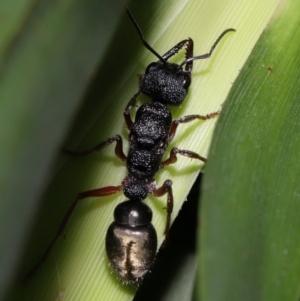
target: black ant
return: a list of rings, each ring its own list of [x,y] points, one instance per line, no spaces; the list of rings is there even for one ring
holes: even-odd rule
[[[137,31],[144,46],[156,56],[159,60],[148,65],[145,74],[140,77],[139,89],[130,100],[124,111],[124,117],[129,132],[129,151],[127,157],[123,151],[123,141],[119,134],[100,143],[93,148],[82,152],[67,151],[69,155],[83,156],[102,149],[116,141],[115,152],[117,157],[127,164],[128,174],[119,186],[112,186],[104,187],[79,193],[60,223],[56,235],[49,245],[42,257],[23,280],[27,281],[47,258],[58,238],[63,235],[67,223],[80,200],[92,197],[103,197],[122,191],[128,200],[117,205],[114,211],[114,222],[109,226],[106,236],[106,252],[112,267],[125,283],[136,283],[145,276],[149,271],[154,260],[157,248],[157,234],[151,222],[152,218],[152,210],[142,202],[150,193],[157,197],[167,194],[167,215],[164,233],[167,241],[170,226],[170,222],[173,206],[172,180],[166,180],[161,187],[157,187],[154,177],[158,170],[177,161],[177,154],[206,162],[205,158],[192,151],[184,150],[174,147],[170,152],[169,158],[162,160],[164,154],[169,143],[174,137],[177,128],[180,123],[186,123],[196,119],[205,120],[218,116],[219,112],[215,112],[205,115],[190,115],[182,117],[176,120],[172,120],[172,115],[166,105],[180,105],[186,97],[191,81],[191,73],[194,60],[209,58],[217,45],[226,33],[236,30],[230,28],[224,31],[217,39],[208,53],[193,57],[193,42],[191,38],[181,41],[161,56],[146,42],[140,29],[128,8],[127,13]],[[140,106],[133,122],[130,116],[130,112],[139,94],[144,94],[152,97],[152,102]],[[186,45],[185,60],[180,64],[171,63],[167,60],[177,53]]]

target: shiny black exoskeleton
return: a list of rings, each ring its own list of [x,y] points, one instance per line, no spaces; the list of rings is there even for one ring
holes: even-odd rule
[[[106,245],[107,255],[112,266],[119,276],[126,281],[134,281],[143,277],[148,271],[155,257],[157,246],[157,237],[155,229],[151,223],[152,217],[152,211],[147,205],[141,202],[135,202],[131,200],[123,202],[116,207],[114,213],[114,222],[108,227],[106,238]]]
[[[139,89],[131,99],[125,109],[124,116],[129,133],[129,151],[127,157],[123,151],[123,141],[119,134],[100,143],[90,150],[80,152],[66,151],[69,155],[83,156],[102,149],[115,142],[115,155],[127,164],[128,174],[119,186],[108,186],[79,193],[60,223],[56,234],[40,260],[27,275],[24,280],[28,280],[45,260],[58,239],[64,232],[67,223],[80,200],[92,197],[104,197],[122,191],[128,199],[117,206],[114,212],[114,222],[109,226],[106,236],[106,253],[112,267],[119,277],[126,283],[134,283],[142,279],[151,268],[157,249],[157,235],[152,223],[152,210],[142,202],[150,193],[157,197],[167,194],[167,202],[166,209],[167,215],[164,233],[167,240],[173,206],[172,180],[167,180],[158,188],[154,178],[159,169],[176,162],[178,154],[205,162],[207,160],[193,151],[179,149],[175,147],[171,149],[169,157],[163,160],[168,144],[173,139],[179,124],[189,122],[197,119],[206,120],[218,116],[219,112],[215,112],[205,115],[188,115],[173,121],[172,115],[166,105],[180,105],[186,97],[191,81],[191,73],[194,60],[209,58],[216,46],[225,34],[235,29],[227,29],[220,35],[208,53],[193,57],[193,40],[189,38],[178,43],[161,57],[145,40],[139,27],[128,9],[126,10],[138,33],[144,46],[154,54],[159,60],[148,65],[145,74],[140,77]],[[152,97],[152,102],[143,105],[137,110],[134,123],[129,115],[135,104],[139,94],[144,94]],[[181,64],[168,63],[168,59],[173,56],[186,46],[185,59]]]

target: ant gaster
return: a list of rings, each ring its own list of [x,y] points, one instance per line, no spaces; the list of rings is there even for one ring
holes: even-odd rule
[[[150,193],[157,197],[167,194],[167,215],[164,233],[167,241],[170,225],[171,216],[173,208],[172,180],[166,180],[161,187],[157,187],[154,177],[159,169],[176,162],[178,154],[206,162],[205,158],[192,151],[184,150],[174,147],[170,152],[169,158],[162,160],[164,154],[169,143],[174,137],[177,128],[180,123],[186,123],[197,119],[206,120],[217,116],[220,112],[215,112],[205,115],[190,115],[182,117],[176,120],[172,120],[172,115],[166,105],[180,105],[186,97],[191,81],[191,73],[194,60],[209,58],[217,45],[226,33],[236,30],[230,28],[224,31],[217,39],[208,53],[193,57],[193,42],[191,38],[181,41],[161,56],[146,42],[138,25],[128,9],[127,13],[137,31],[144,46],[156,56],[159,60],[148,65],[145,74],[140,77],[139,89],[130,100],[124,111],[124,117],[129,132],[129,151],[127,157],[123,151],[123,141],[119,134],[100,143],[93,148],[82,152],[66,151],[69,155],[83,156],[102,149],[115,142],[115,155],[127,164],[128,174],[119,186],[112,186],[104,187],[79,193],[60,223],[56,234],[40,260],[25,277],[24,282],[29,279],[46,259],[57,240],[63,234],[70,217],[80,200],[92,197],[103,197],[122,191],[128,199],[116,206],[114,213],[114,222],[109,226],[106,236],[106,252],[111,265],[120,278],[126,283],[134,283],[143,278],[150,269],[155,257],[157,246],[157,237],[155,229],[151,223],[152,217],[152,210],[142,202]],[[136,104],[136,99],[140,94],[144,94],[152,98],[152,102],[139,106],[133,123],[129,113]],[[186,45],[185,60],[180,64],[171,63],[167,60],[180,51]]]

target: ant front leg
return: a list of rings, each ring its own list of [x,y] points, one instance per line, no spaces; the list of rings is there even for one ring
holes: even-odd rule
[[[173,211],[173,205],[174,203],[173,198],[172,185],[172,181],[170,180],[166,180],[161,187],[152,189],[151,192],[155,197],[159,197],[164,195],[167,194],[167,207],[165,208],[167,212],[167,217],[166,224],[164,232],[165,237],[165,241],[164,244],[167,242],[169,233],[171,219],[171,215]]]
[[[25,284],[35,273],[39,268],[43,262],[45,262],[49,254],[53,248],[56,242],[60,236],[64,235],[65,229],[68,222],[71,216],[79,202],[81,200],[92,197],[102,197],[114,194],[118,192],[123,190],[123,185],[117,186],[109,186],[97,189],[85,191],[78,194],[76,198],[72,203],[68,210],[62,219],[59,225],[55,236],[49,244],[41,258],[33,267],[22,280]]]
[[[141,94],[141,84],[143,79],[143,75],[139,75],[139,88],[137,92],[132,97],[127,105],[123,114],[129,132],[132,126],[133,122],[130,116],[130,113],[132,109],[136,104],[137,97]]]
[[[215,111],[217,112],[213,112],[206,115],[190,115],[184,116],[178,119],[173,121],[171,125],[169,133],[169,137],[168,138],[170,143],[172,141],[176,133],[177,128],[179,124],[183,123],[187,123],[197,119],[205,121],[206,120],[211,119],[217,117],[220,113],[220,111]]]
[[[123,151],[123,141],[121,136],[120,135],[116,135],[116,136],[106,139],[108,140],[103,141],[92,148],[88,150],[80,152],[73,151],[66,149],[64,149],[64,152],[69,155],[74,156],[78,156],[82,157],[94,152],[99,151],[108,146],[114,142],[116,142],[115,150],[115,154],[118,158],[124,162],[126,162],[127,158]]]

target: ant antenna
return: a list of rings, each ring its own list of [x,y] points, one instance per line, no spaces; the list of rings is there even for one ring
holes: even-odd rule
[[[212,46],[209,52],[205,54],[197,56],[191,57],[182,62],[179,66],[180,69],[183,65],[184,65],[192,61],[200,59],[204,59],[209,58],[212,54],[217,45],[220,41],[228,32],[232,32],[236,31],[235,29],[231,28],[229,28],[222,32],[215,42]]]
[[[165,59],[164,59],[150,46],[144,38],[141,30],[133,16],[128,8],[129,7],[126,7],[126,11],[128,15],[136,29],[141,39],[144,46],[157,57],[158,57],[160,61],[162,61],[165,65],[166,63]]]

